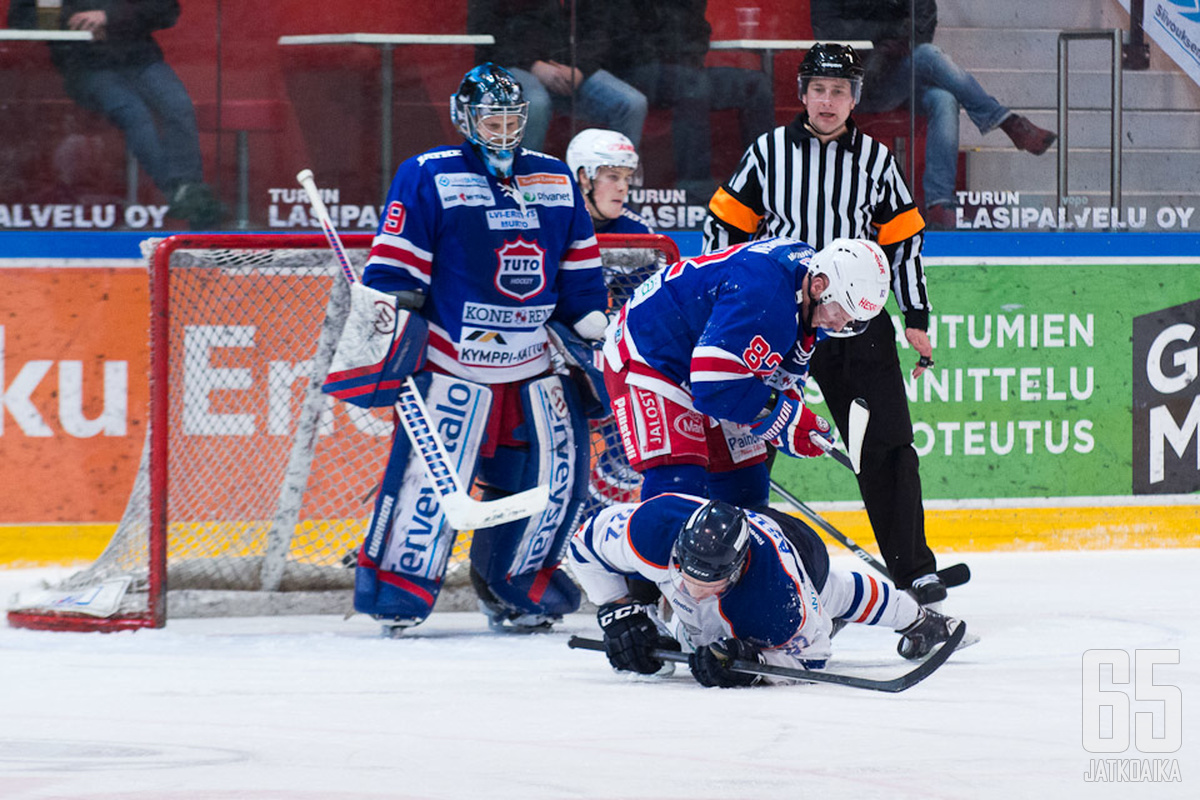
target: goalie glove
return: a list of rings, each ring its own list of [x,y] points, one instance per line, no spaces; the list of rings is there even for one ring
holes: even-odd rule
[[[730,669],[731,663],[736,660],[763,663],[759,648],[747,642],[732,638],[722,638],[704,647],[700,648],[689,655],[689,666],[692,674],[696,681],[705,686],[727,688],[752,685],[759,682],[761,676],[743,672],[736,672]]]
[[[598,608],[598,621],[603,631],[605,650],[610,663],[614,669],[645,674],[655,674],[663,668],[663,661],[653,656],[653,649],[681,650],[677,641],[661,634],[651,616],[653,605],[626,601],[609,603]]]
[[[829,422],[811,411],[792,393],[779,394],[775,407],[763,417],[750,425],[750,431],[791,457],[819,457],[826,451],[809,439],[812,432],[831,442],[833,438]]]

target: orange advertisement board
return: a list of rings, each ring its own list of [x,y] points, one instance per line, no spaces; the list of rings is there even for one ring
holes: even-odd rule
[[[52,268],[22,267],[0,270],[0,468],[0,523],[116,522],[121,516],[137,471],[146,428],[148,389],[148,281],[144,268]]]

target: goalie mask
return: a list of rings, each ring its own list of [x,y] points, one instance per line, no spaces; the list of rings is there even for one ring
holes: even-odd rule
[[[730,586],[737,580],[746,561],[750,543],[750,529],[745,514],[738,508],[722,501],[709,501],[696,510],[681,528],[673,549],[672,562],[681,574],[696,581],[707,583],[728,580]]]
[[[798,69],[798,77],[799,97],[803,98],[807,90],[809,80],[813,78],[841,78],[850,81],[852,99],[857,103],[860,98],[863,79],[865,72],[862,62],[855,50],[849,45],[826,43],[818,43],[808,50]]]
[[[810,262],[809,275],[825,275],[829,284],[819,298],[819,304],[836,303],[849,315],[850,321],[837,331],[825,328],[829,336],[843,338],[858,335],[866,329],[868,323],[883,310],[890,289],[890,271],[886,257],[881,248],[872,241],[838,238],[815,254]]]
[[[515,151],[522,139],[527,120],[528,106],[521,86],[510,72],[499,66],[489,62],[475,67],[466,73],[457,92],[451,97],[450,110],[452,123],[476,149],[492,174],[499,178],[510,178]]]

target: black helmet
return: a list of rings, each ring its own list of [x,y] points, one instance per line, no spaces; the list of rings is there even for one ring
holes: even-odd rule
[[[674,546],[673,557],[682,573],[698,581],[713,582],[728,578],[733,580],[737,578],[749,552],[750,527],[744,513],[738,507],[719,501],[709,501],[695,511],[683,525]]]
[[[528,113],[528,105],[521,85],[509,71],[493,63],[489,62],[475,67],[466,73],[456,93],[451,96],[450,111],[452,122],[467,140],[479,148],[490,169],[506,178],[515,151],[522,139]],[[491,116],[503,116],[517,119],[518,123],[512,130],[500,136],[490,135],[480,130],[480,121]]]
[[[858,101],[865,72],[862,62],[855,50],[849,45],[833,43],[816,43],[807,53],[798,68],[798,77],[799,93],[801,97],[806,93],[808,79],[820,77],[831,78],[843,78],[850,81],[854,100]]]

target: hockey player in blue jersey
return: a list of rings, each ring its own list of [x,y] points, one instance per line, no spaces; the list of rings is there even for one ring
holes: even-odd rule
[[[810,435],[831,436],[829,423],[804,406],[802,391],[808,357],[819,337],[856,335],[882,310],[889,291],[889,268],[880,248],[869,241],[838,239],[817,254],[804,242],[777,237],[677,262],[642,283],[609,326],[605,340],[605,381],[628,460],[643,477],[642,499],[669,491],[704,496],[751,508],[767,505],[769,480],[765,442],[794,457],[813,457],[824,453]]]
[[[569,143],[565,159],[580,187],[597,234],[648,234],[654,232],[641,217],[626,206],[629,190],[638,173],[639,156],[631,140],[617,131],[589,128],[578,133]]]
[[[364,271],[364,284],[396,297],[400,307],[419,315],[429,326],[425,369],[417,378],[435,428],[468,488],[478,465],[485,501],[540,485],[550,486],[550,504],[532,517],[473,532],[470,577],[493,628],[541,629],[578,607],[579,591],[558,566],[568,536],[575,526],[587,478],[588,448],[586,425],[575,388],[550,371],[546,324],[559,320],[585,339],[599,340],[606,324],[607,297],[593,227],[583,198],[563,161],[520,147],[528,107],[519,84],[506,70],[489,63],[470,69],[451,101],[451,117],[465,141],[411,157],[398,167]],[[428,615],[440,589],[454,537],[411,454],[405,435],[397,435],[370,528],[359,557],[355,608],[399,626],[418,624]]]
[[[616,670],[647,674],[665,673],[671,668],[651,653],[656,649],[685,650],[693,677],[704,686],[748,686],[763,678],[726,669],[730,660],[744,660],[797,669],[822,669],[830,655],[835,620],[890,628],[902,635],[897,650],[906,659],[920,659],[949,638],[960,622],[918,605],[908,594],[873,576],[830,568],[826,550],[818,535],[799,520],[771,510],[745,511],[726,503],[685,495],[665,494],[637,504],[618,505],[602,510],[574,533],[569,546],[569,566],[590,600],[597,605],[608,660]],[[661,622],[655,606],[634,600],[626,590],[629,577],[655,583],[673,613],[669,624]]]

